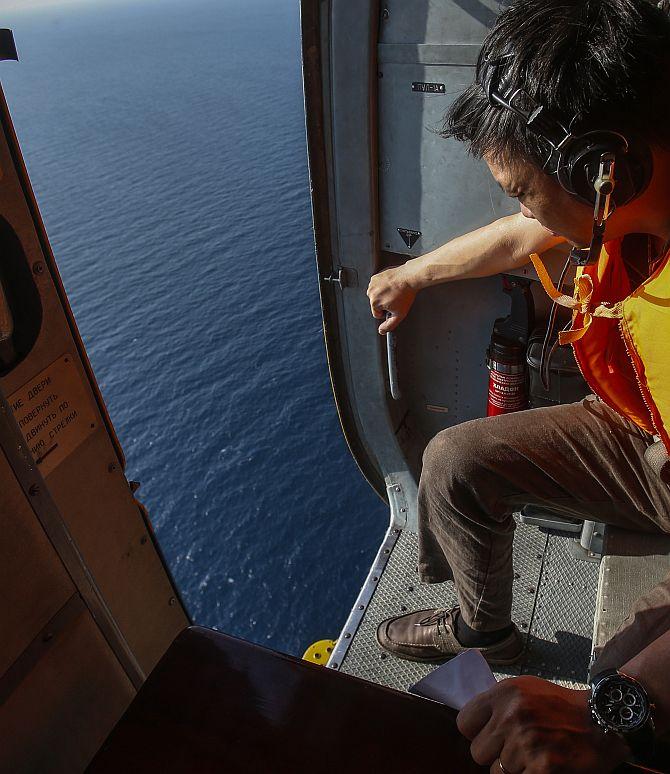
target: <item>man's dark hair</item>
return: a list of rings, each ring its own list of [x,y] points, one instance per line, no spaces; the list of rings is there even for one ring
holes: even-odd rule
[[[505,69],[505,81],[523,89],[566,125],[578,114],[577,131],[617,130],[629,138],[639,137],[655,145],[670,147],[670,17],[647,0],[515,0],[500,16],[483,44],[475,83],[456,99],[446,116],[441,134],[468,143],[471,154],[505,161],[523,159],[542,166],[547,156],[547,144],[526,128],[522,120],[507,110],[492,107],[478,82],[484,57],[494,60],[512,52],[511,65]]]

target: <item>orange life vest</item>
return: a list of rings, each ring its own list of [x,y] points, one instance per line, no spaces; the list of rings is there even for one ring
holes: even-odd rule
[[[580,370],[593,392],[612,408],[651,434],[659,435],[670,453],[670,254],[666,255],[648,278],[633,291],[623,260],[621,239],[605,243],[597,264],[579,269],[576,274],[574,298],[560,295],[553,286],[543,265],[536,255],[530,256],[545,289],[554,300],[573,309],[572,328],[560,334],[560,342],[572,344]]]

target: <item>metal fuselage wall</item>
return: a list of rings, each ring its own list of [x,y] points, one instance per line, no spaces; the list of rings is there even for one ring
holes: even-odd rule
[[[381,269],[425,253],[455,237],[512,212],[509,205],[482,162],[471,159],[459,143],[437,136],[442,118],[452,99],[472,81],[480,43],[499,12],[498,2],[469,4],[431,0],[386,3],[334,0],[324,4],[303,0],[303,53],[317,258],[332,383],[344,431],[361,469],[378,492],[385,497],[382,485],[403,476],[418,479],[424,446],[439,430],[485,414],[486,390],[485,352],[494,319],[509,311],[498,277],[458,282],[420,292],[411,313],[398,330],[398,363],[402,400],[390,399],[383,339],[377,333],[365,293],[371,276]]]

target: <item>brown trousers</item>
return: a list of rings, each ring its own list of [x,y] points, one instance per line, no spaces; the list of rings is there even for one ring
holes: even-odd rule
[[[512,547],[515,522],[512,514],[525,504],[556,506],[568,515],[640,531],[670,532],[670,490],[643,460],[644,451],[652,440],[649,435],[591,396],[580,403],[537,409],[467,422],[441,432],[427,445],[419,489],[419,573],[422,580],[431,583],[454,579],[464,621],[476,630],[489,631],[509,625],[511,617],[513,568]],[[611,642],[604,667],[621,665],[670,627],[670,578],[639,601],[629,620]]]

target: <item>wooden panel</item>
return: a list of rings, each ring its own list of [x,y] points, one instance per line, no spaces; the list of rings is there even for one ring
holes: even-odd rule
[[[82,611],[68,626],[51,640],[48,649],[0,708],[0,772],[35,772],[40,774],[82,772],[135,695],[133,688],[87,611]]]
[[[0,452],[0,564],[0,588],[3,592],[0,607],[0,674],[1,676],[42,628],[62,606],[74,590],[73,584],[44,532],[13,474],[4,455]]]

